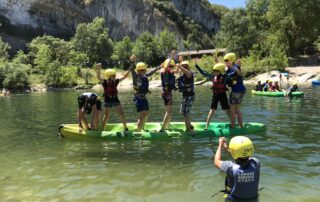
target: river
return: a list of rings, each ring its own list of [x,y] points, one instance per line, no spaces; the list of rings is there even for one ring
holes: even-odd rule
[[[214,167],[211,159],[217,147],[217,138],[208,138],[184,140],[156,141],[122,141],[112,142],[96,140],[76,140],[57,137],[59,123],[76,123],[77,95],[81,92],[51,92],[47,93],[18,94],[0,98],[1,113],[0,118],[0,201],[150,201],[184,201],[223,201],[222,193],[212,198],[210,196],[223,188],[225,175]],[[249,92],[245,96],[243,105],[244,121],[261,122],[266,123],[267,131],[259,134],[247,134],[254,142],[256,156],[261,162],[261,176],[260,187],[264,188],[260,193],[260,201],[319,201],[320,191],[319,185],[320,179],[320,113],[320,88],[305,88],[305,97],[296,99],[251,96]],[[196,90],[197,95],[192,114],[194,121],[204,121],[207,115],[211,94],[207,86]],[[162,121],[164,110],[159,90],[152,89],[152,94],[148,95],[150,106],[150,121]],[[132,91],[121,91],[119,95],[129,122],[135,122],[137,117],[132,101]],[[179,113],[180,94],[175,93],[173,121],[182,121],[182,117]],[[225,114],[219,110],[212,121],[226,121]],[[118,116],[111,114],[111,122],[119,122]],[[230,155],[224,154],[222,159],[230,159]]]

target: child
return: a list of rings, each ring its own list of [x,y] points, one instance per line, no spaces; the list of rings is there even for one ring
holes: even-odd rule
[[[161,75],[162,95],[162,99],[164,100],[164,104],[166,108],[166,113],[164,117],[162,127],[160,131],[158,132],[164,132],[169,124],[171,119],[172,113],[172,103],[173,105],[172,98],[172,90],[176,90],[175,82],[176,82],[173,70],[174,66],[175,68],[175,63],[173,59],[166,59],[164,63],[163,64],[163,70],[161,71]]]
[[[133,82],[133,86],[135,91],[134,98],[134,102],[136,106],[138,114],[139,113],[140,113],[139,118],[137,124],[137,130],[135,131],[140,132],[142,128],[143,129],[146,122],[148,118],[149,112],[148,114],[149,109],[148,102],[146,95],[149,91],[149,82],[148,78],[161,68],[161,66],[158,67],[151,71],[147,73],[146,72],[147,66],[146,64],[142,62],[137,62],[135,70],[134,67],[133,63],[137,60],[136,56],[132,55],[130,59],[131,63],[130,71],[131,71]]]
[[[217,168],[226,173],[225,190],[226,196],[225,194],[226,201],[243,200],[256,199],[258,196],[258,190],[260,174],[260,163],[257,158],[252,157],[253,153],[253,145],[252,141],[248,138],[244,136],[236,136],[231,139],[228,149],[227,147],[227,140],[223,137],[219,137],[219,145],[216,152],[214,160],[214,164]],[[221,161],[221,153],[222,148],[230,151],[231,155],[235,162],[229,161]]]
[[[257,85],[254,87],[254,90],[257,91],[262,91],[263,89],[263,84],[262,86],[261,81],[258,81]]]
[[[195,98],[194,87],[194,76],[192,72],[190,71],[189,66],[189,62],[187,61],[182,61],[182,63],[178,65],[177,64],[178,68],[182,73],[182,74],[178,79],[178,87],[180,92],[182,92],[183,98],[182,104],[181,105],[180,112],[183,113],[186,128],[186,132],[190,132],[194,129],[191,123],[190,111]]]
[[[275,81],[273,85],[270,87],[270,91],[273,92],[280,92],[281,90],[280,89],[279,82],[277,81]]]
[[[130,71],[127,71],[123,77],[119,79],[116,79],[116,71],[112,69],[107,69],[105,72],[105,78],[107,79],[102,79],[100,73],[101,67],[101,63],[96,64],[97,70],[97,77],[104,89],[104,100],[105,114],[103,120],[102,130],[105,130],[105,128],[110,116],[110,112],[112,107],[115,107],[118,114],[119,114],[122,124],[123,122],[124,131],[128,131],[128,129],[126,123],[126,119],[124,114],[123,109],[118,98],[118,92],[117,88],[118,84],[124,80],[128,75]]]
[[[83,128],[88,130],[95,129],[93,130],[98,130],[99,116],[101,109],[101,102],[99,99],[97,94],[89,92],[85,93],[82,93],[78,98],[78,123],[80,128]],[[93,111],[91,123],[89,128],[89,126],[88,123],[85,117],[85,114],[90,114],[91,112],[92,111]],[[82,124],[82,123],[84,123],[84,128]]]
[[[286,95],[287,96],[292,96],[292,93],[298,91],[299,89],[297,83],[294,83],[293,86],[288,89],[287,88]]]
[[[228,100],[226,92],[227,90],[225,83],[225,74],[224,76],[225,65],[221,63],[218,63],[214,65],[212,74],[205,73],[198,65],[196,61],[196,67],[201,74],[205,76],[208,80],[212,80],[212,90],[213,92],[211,102],[211,108],[207,117],[205,130],[207,130],[210,123],[211,118],[214,114],[214,113],[217,108],[219,101],[220,103],[222,108],[226,113],[229,118],[230,118],[230,116]]]
[[[230,95],[229,101],[230,105],[230,117],[231,119],[230,124],[231,122],[230,127],[233,128],[235,127],[235,122],[236,118],[238,119],[238,123],[240,128],[244,127],[243,126],[243,123],[242,114],[240,110],[240,106],[242,102],[242,100],[246,92],[246,89],[243,83],[243,75],[240,66],[240,61],[239,59],[236,65],[235,61],[236,63],[236,55],[233,53],[229,53],[224,56],[224,60],[227,68],[226,75],[226,80],[228,84],[231,88],[232,89]]]

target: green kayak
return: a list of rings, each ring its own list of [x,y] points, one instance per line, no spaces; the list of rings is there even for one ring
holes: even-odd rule
[[[266,129],[265,125],[261,123],[245,123],[243,128],[238,128],[230,129],[230,123],[211,123],[208,130],[204,130],[205,126],[205,122],[193,122],[194,131],[190,132],[185,132],[185,126],[184,122],[171,122],[169,129],[164,132],[158,132],[161,128],[161,123],[150,122],[152,123],[146,123],[145,128],[142,132],[133,132],[136,128],[136,123],[129,123],[127,124],[129,131],[124,132],[122,124],[117,123],[115,124],[107,124],[106,130],[102,131],[86,130],[80,129],[77,124],[66,124],[60,125],[59,129],[59,133],[62,137],[79,138],[99,138],[111,140],[122,139],[160,139],[183,138],[193,138],[210,137],[221,136],[240,135],[250,133],[254,133],[259,132],[267,130]]]
[[[253,95],[263,96],[276,97],[283,97],[285,96],[285,92],[272,92],[258,91],[252,90],[251,93]],[[304,92],[293,92],[291,96],[294,97],[302,97],[304,96]]]

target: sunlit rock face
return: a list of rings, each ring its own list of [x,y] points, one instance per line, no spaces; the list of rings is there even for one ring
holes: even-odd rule
[[[99,16],[104,17],[110,32],[110,36],[117,41],[125,36],[129,36],[135,38],[144,31],[148,31],[153,34],[157,34],[166,28],[175,33],[178,41],[181,41],[183,33],[170,19],[165,16],[147,0],[0,0],[0,21],[2,25],[0,28],[1,35],[5,38],[17,38],[29,40],[35,36],[45,34],[49,34],[59,37],[68,38],[73,35],[78,24],[84,22],[91,22],[95,17]],[[193,19],[209,31],[215,31],[219,29],[219,20],[214,14],[210,14],[203,5],[201,5],[200,0],[172,0],[173,5],[183,14]]]

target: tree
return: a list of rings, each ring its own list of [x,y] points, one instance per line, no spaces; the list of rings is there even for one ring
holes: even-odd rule
[[[305,47],[310,46],[317,38],[320,34],[320,23],[316,23],[320,18],[320,0],[305,1],[301,0],[271,0],[268,9],[267,16],[269,21],[271,25],[270,33],[276,36],[273,38],[277,40],[272,43],[276,43],[285,48],[287,52],[290,56],[294,56],[303,51]]]
[[[133,51],[132,52],[138,57],[140,61],[143,61],[147,63],[148,64],[155,64],[157,61],[159,55],[159,51],[158,45],[156,39],[153,35],[148,32],[144,32],[138,37],[134,45]]]
[[[93,21],[94,22],[86,24],[84,23],[78,25],[75,36],[72,40],[73,45],[77,51],[87,54],[89,64],[90,63],[94,63],[100,61],[104,61],[109,59],[113,51],[113,43],[111,39],[108,34],[108,30],[105,25],[105,19],[96,17]]]
[[[256,30],[250,24],[249,19],[246,14],[246,9],[235,9],[226,13],[223,17],[221,21],[221,29],[215,37],[215,41],[218,47],[226,47],[230,51],[236,52],[240,56],[244,56],[248,54],[248,52],[256,41],[257,37]]]
[[[4,61],[8,60],[9,56],[8,54],[8,50],[11,49],[11,46],[7,43],[4,42],[0,36],[0,62],[3,61]]]
[[[30,83],[29,80],[30,69],[29,65],[13,63],[5,63],[7,64],[2,64],[0,67],[0,72],[4,72],[4,77],[0,78],[2,86],[11,90],[22,90],[27,89]]]
[[[120,61],[120,65],[123,67],[129,67],[129,58],[132,54],[133,45],[134,45],[130,38],[127,36],[120,41],[116,43],[114,47],[114,51],[112,57],[112,59],[116,61]]]
[[[174,33],[170,32],[166,29],[164,29],[159,35],[157,39],[158,41],[161,57],[166,57],[170,54],[171,50],[176,49],[177,49],[178,43],[177,45],[177,40]]]

